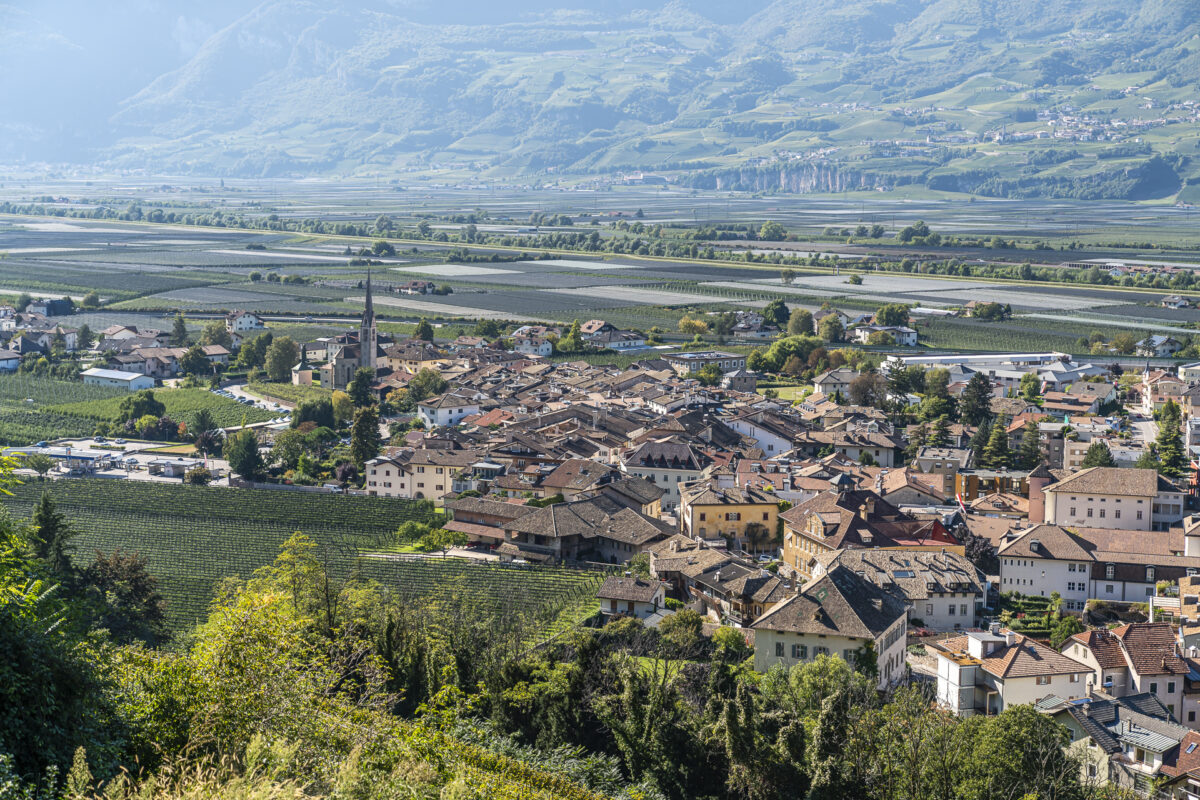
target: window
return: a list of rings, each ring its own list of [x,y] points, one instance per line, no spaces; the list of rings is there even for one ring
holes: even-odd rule
[[[792,658],[799,660],[807,658],[807,646],[800,644],[793,644],[791,648],[792,654]]]
[[[956,614],[956,608],[954,604],[950,604],[948,608],[948,615],[953,616]]]
[[[1088,507],[1087,512],[1087,517],[1089,517],[1089,518],[1093,516],[1093,509]]]
[[[1100,509],[1099,514],[1100,518],[1104,518],[1105,516],[1105,509],[1101,508],[1103,509]]]
[[[1105,590],[1107,594],[1111,594],[1114,592],[1114,588],[1112,584],[1106,584],[1105,589]]]
[[[1158,691],[1158,685],[1155,681],[1150,684],[1149,692],[1155,695]]]
[[[1105,565],[1105,577],[1107,580],[1111,580],[1115,578],[1115,565],[1110,563]]]
[[[1080,678],[1079,674],[1071,674],[1069,677],[1069,681],[1072,683],[1078,683]]]
[[[931,616],[934,612],[934,607],[932,603],[928,603],[926,606],[926,614]]]
[[[1167,692],[1172,695],[1176,690],[1176,683],[1173,681],[1169,681],[1167,685]]]
[[[1155,568],[1152,566],[1147,566],[1145,570],[1145,579],[1147,583],[1153,583],[1155,580]]]
[[[1052,676],[1036,676],[1036,685],[1047,685],[1051,684]]]
[[[769,519],[769,513],[767,512],[763,512],[762,515],[762,520],[764,521],[768,521]]]
[[[1138,515],[1136,517],[1138,521],[1143,519],[1143,514],[1142,510],[1137,510],[1136,514]]]
[[[784,657],[785,653],[785,646],[783,642],[776,642],[775,647],[775,653],[776,657]]]
[[[967,604],[961,604],[960,607],[960,613],[962,616],[966,616],[968,612],[967,609]]]
[[[1072,506],[1069,510],[1069,515],[1071,516],[1075,516],[1077,512],[1076,507]]]
[[[1114,512],[1114,516],[1117,520],[1121,518],[1121,510],[1117,508]]]
[[[725,515],[726,521],[740,521],[740,513],[734,512],[730,512]]]
[[[706,513],[701,512],[699,515],[699,520],[702,521],[706,521]]]

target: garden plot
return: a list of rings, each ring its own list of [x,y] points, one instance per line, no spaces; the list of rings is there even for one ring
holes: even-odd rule
[[[82,247],[62,247],[45,246],[41,247],[27,247],[9,248],[2,251],[8,255],[31,254],[57,253],[74,252],[85,252],[94,251],[100,248]]]
[[[250,255],[255,258],[271,258],[289,260],[297,260],[307,262],[320,261],[344,263],[348,260],[346,256],[337,257],[325,255],[309,254],[297,252],[286,252],[253,250],[215,249],[207,252],[223,255],[244,256]]]
[[[153,299],[175,301],[199,305],[231,305],[272,303],[280,299],[277,295],[248,291],[215,287],[202,287],[176,290],[153,295]]]
[[[1043,319],[1061,322],[1088,323],[1125,329],[1152,331],[1162,333],[1178,333],[1188,335],[1195,334],[1194,329],[1173,326],[1168,324],[1154,323],[1126,318],[1097,316],[1044,313],[1028,313],[1020,315],[1019,319]]]
[[[932,293],[915,291],[907,295],[908,299],[928,299],[933,302],[945,302],[962,304],[972,300],[978,300],[1012,305],[1014,309],[1053,310],[1085,310],[1105,305],[1104,301],[1085,297],[1073,297],[1061,294],[1051,294],[1033,289],[993,289],[992,285],[985,284],[970,290]]]
[[[527,263],[532,264],[546,265],[570,269],[593,270],[612,270],[637,269],[638,265],[618,264],[601,261],[576,260],[570,259],[549,259],[527,262],[518,262],[523,264]]]
[[[863,283],[858,285],[847,283],[848,275],[797,276],[791,286],[799,288],[818,288],[827,292],[844,293],[937,293],[956,290],[986,290],[1002,288],[1004,284],[948,279],[938,279],[913,276],[871,273],[862,275]],[[749,280],[753,284],[770,285],[772,289],[784,288],[779,278]]]
[[[722,298],[704,294],[623,286],[590,286],[574,288],[547,289],[551,292],[610,300],[625,304],[638,303],[667,306],[721,303],[731,303],[744,304],[744,300],[733,298]]]
[[[468,264],[454,264],[448,263],[406,267],[392,267],[392,271],[450,278],[464,278],[500,275],[518,275],[523,274],[518,270],[506,269]]]

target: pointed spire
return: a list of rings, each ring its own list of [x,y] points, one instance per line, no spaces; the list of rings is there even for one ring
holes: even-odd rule
[[[370,269],[368,266],[366,284],[366,292],[364,314],[364,321],[373,320],[374,314],[373,310],[372,289],[372,278]]]

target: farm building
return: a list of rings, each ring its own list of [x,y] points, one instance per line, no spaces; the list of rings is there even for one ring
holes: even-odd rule
[[[91,368],[80,373],[83,382],[89,384],[122,388],[128,391],[135,391],[154,388],[155,383],[154,379],[143,374],[116,370],[97,368]]]

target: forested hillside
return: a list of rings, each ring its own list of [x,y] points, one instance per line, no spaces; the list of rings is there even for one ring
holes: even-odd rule
[[[703,188],[807,192],[918,186],[995,196],[1172,199],[1197,175],[1200,1],[1077,0],[1049,3],[1027,0],[762,0],[730,6],[706,0],[589,4],[565,0],[514,4],[345,2],[335,0],[271,0],[215,30],[184,60],[103,109],[89,102],[85,119],[67,123],[71,104],[59,102],[60,124],[87,123],[90,135],[85,153],[122,167],[246,176],[438,173],[491,179],[599,175],[644,170],[674,174],[685,184]],[[47,111],[35,120],[10,119],[2,155],[50,157],[33,143],[55,124]]]

